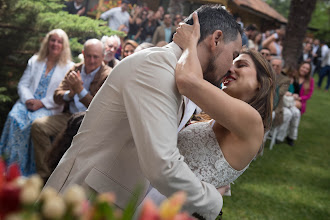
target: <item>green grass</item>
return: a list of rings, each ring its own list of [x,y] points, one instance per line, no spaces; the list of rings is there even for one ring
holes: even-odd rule
[[[244,219],[262,220],[267,219],[296,220],[311,219],[313,220],[330,219],[330,169],[329,171],[330,160],[329,156],[330,150],[330,92],[315,89],[312,98],[308,101],[306,113],[302,116],[299,128],[298,140],[295,142],[295,146],[291,147],[284,143],[275,145],[273,149],[269,151],[269,142],[266,143],[264,154],[251,164],[249,168],[232,186],[232,197],[224,197],[223,219],[227,220]],[[317,83],[317,76],[315,80]]]

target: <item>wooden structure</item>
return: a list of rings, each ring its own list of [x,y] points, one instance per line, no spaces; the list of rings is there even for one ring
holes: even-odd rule
[[[206,4],[221,4],[225,6],[227,10],[231,12],[234,15],[239,15],[245,27],[250,24],[256,24],[260,30],[260,31],[264,31],[272,29],[279,28],[283,24],[287,24],[287,19],[284,17],[262,0],[188,0],[185,4],[185,13],[189,14],[190,13],[201,5]]]

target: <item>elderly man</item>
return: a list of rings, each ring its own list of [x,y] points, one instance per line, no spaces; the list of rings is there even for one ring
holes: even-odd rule
[[[104,49],[101,41],[94,39],[89,39],[84,45],[83,53],[84,57],[84,63],[77,64],[66,74],[64,79],[54,93],[54,101],[58,104],[65,104],[64,112],[62,114],[58,115],[44,117],[34,121],[31,130],[31,134],[34,146],[35,157],[37,172],[41,177],[46,178],[50,175],[48,168],[45,163],[44,158],[46,152],[51,146],[51,139],[55,137],[60,131],[64,129],[69,118],[74,113],[81,112],[86,110],[97,92],[110,73],[111,69],[103,63],[104,53]]]
[[[281,57],[273,57],[271,60],[271,64],[276,74],[276,93],[278,102],[275,108],[275,118],[273,122],[273,126],[279,126],[278,133],[276,139],[276,143],[283,142],[287,135],[287,143],[291,146],[293,146],[294,142],[297,138],[298,132],[298,128],[300,120],[300,110],[294,106],[290,107],[285,107],[283,104],[283,97],[288,91],[290,83],[290,79],[282,73],[282,69],[283,65],[283,61]],[[276,104],[274,101],[274,107]]]
[[[145,49],[122,60],[114,69],[94,99],[88,110],[77,134],[74,138],[70,147],[61,160],[46,184],[61,193],[74,184],[82,185],[86,191],[95,191],[99,193],[113,191],[117,196],[115,204],[122,209],[132,197],[136,197],[140,203],[153,186],[166,197],[179,190],[187,191],[186,209],[191,213],[196,212],[208,219],[215,219],[220,212],[223,203],[222,196],[213,185],[199,180],[195,174],[189,169],[177,147],[177,132],[187,123],[195,109],[193,104],[189,108],[189,102],[183,102],[183,97],[179,94],[175,80],[175,67],[183,51],[173,42],[164,47],[156,47]],[[206,79],[215,85],[220,86],[221,79],[231,67],[233,58],[237,57],[242,46],[241,37],[242,30],[233,17],[220,6],[214,6],[204,5],[196,11],[200,19],[201,37],[197,48],[202,68]],[[139,183],[143,188],[141,195],[135,195],[134,190]],[[186,22],[193,23],[192,16]]]
[[[119,62],[119,60],[115,58],[115,55],[121,43],[120,38],[116,35],[114,35],[109,37],[107,36],[103,36],[101,39],[101,43],[102,41],[105,50],[104,51],[104,60],[105,64],[106,64],[112,68],[118,64]]]
[[[130,16],[128,12],[127,13],[128,8],[128,4],[131,3],[127,0],[123,0],[120,7],[116,7],[109,10],[101,14],[100,19],[104,20],[108,20],[108,25],[111,29],[116,30],[124,31],[124,32],[128,33],[129,29],[129,20]]]

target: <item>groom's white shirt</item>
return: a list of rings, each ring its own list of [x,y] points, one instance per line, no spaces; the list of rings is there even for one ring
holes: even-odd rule
[[[143,193],[139,198],[140,203],[144,197],[150,184],[162,194],[168,197],[178,190],[183,190],[187,193],[186,210],[191,213],[196,212],[209,219],[215,219],[222,207],[222,197],[213,185],[199,180],[189,168],[185,162],[177,147],[177,131],[180,124],[185,124],[180,113],[183,98],[177,90],[175,80],[175,68],[182,51],[176,44],[172,43],[162,48],[157,47],[143,50],[122,60],[113,70],[90,104],[83,121],[77,134],[73,139],[71,146],[64,155],[45,186],[50,186],[62,193],[69,187],[75,184],[82,185],[87,191],[91,188],[99,193],[113,191],[116,195],[116,205],[123,208],[134,195],[134,190],[139,182],[143,187]],[[184,111],[192,111],[188,104]],[[191,114],[185,117],[190,118]]]

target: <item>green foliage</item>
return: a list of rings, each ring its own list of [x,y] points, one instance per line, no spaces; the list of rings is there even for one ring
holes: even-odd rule
[[[290,7],[290,2],[292,1],[288,0],[266,0],[267,4],[268,4],[278,12],[286,18],[288,18]]]
[[[3,103],[12,101],[10,97],[6,95],[2,94],[3,92],[7,91],[7,88],[4,87],[0,87],[0,102]]]
[[[324,90],[314,90],[313,96],[307,103],[307,112],[302,116],[299,128],[298,138],[293,148],[284,143],[275,145],[273,149],[269,150],[267,141],[263,156],[252,162],[248,170],[231,186],[232,190],[232,197],[224,197],[223,218],[234,220],[247,219],[255,220],[274,219],[272,220],[283,219],[289,220],[304,219],[329,219],[330,213],[330,190],[329,185],[330,175],[329,168],[330,164],[329,157],[330,152],[329,137],[330,117],[324,117],[328,114],[330,107],[330,99],[329,92],[324,92]],[[317,82],[317,76],[314,81]]]
[[[317,3],[314,13],[313,13],[311,21],[309,26],[318,29],[318,30],[315,35],[316,37],[324,40],[328,43],[330,43],[330,1],[328,0],[319,0]]]

